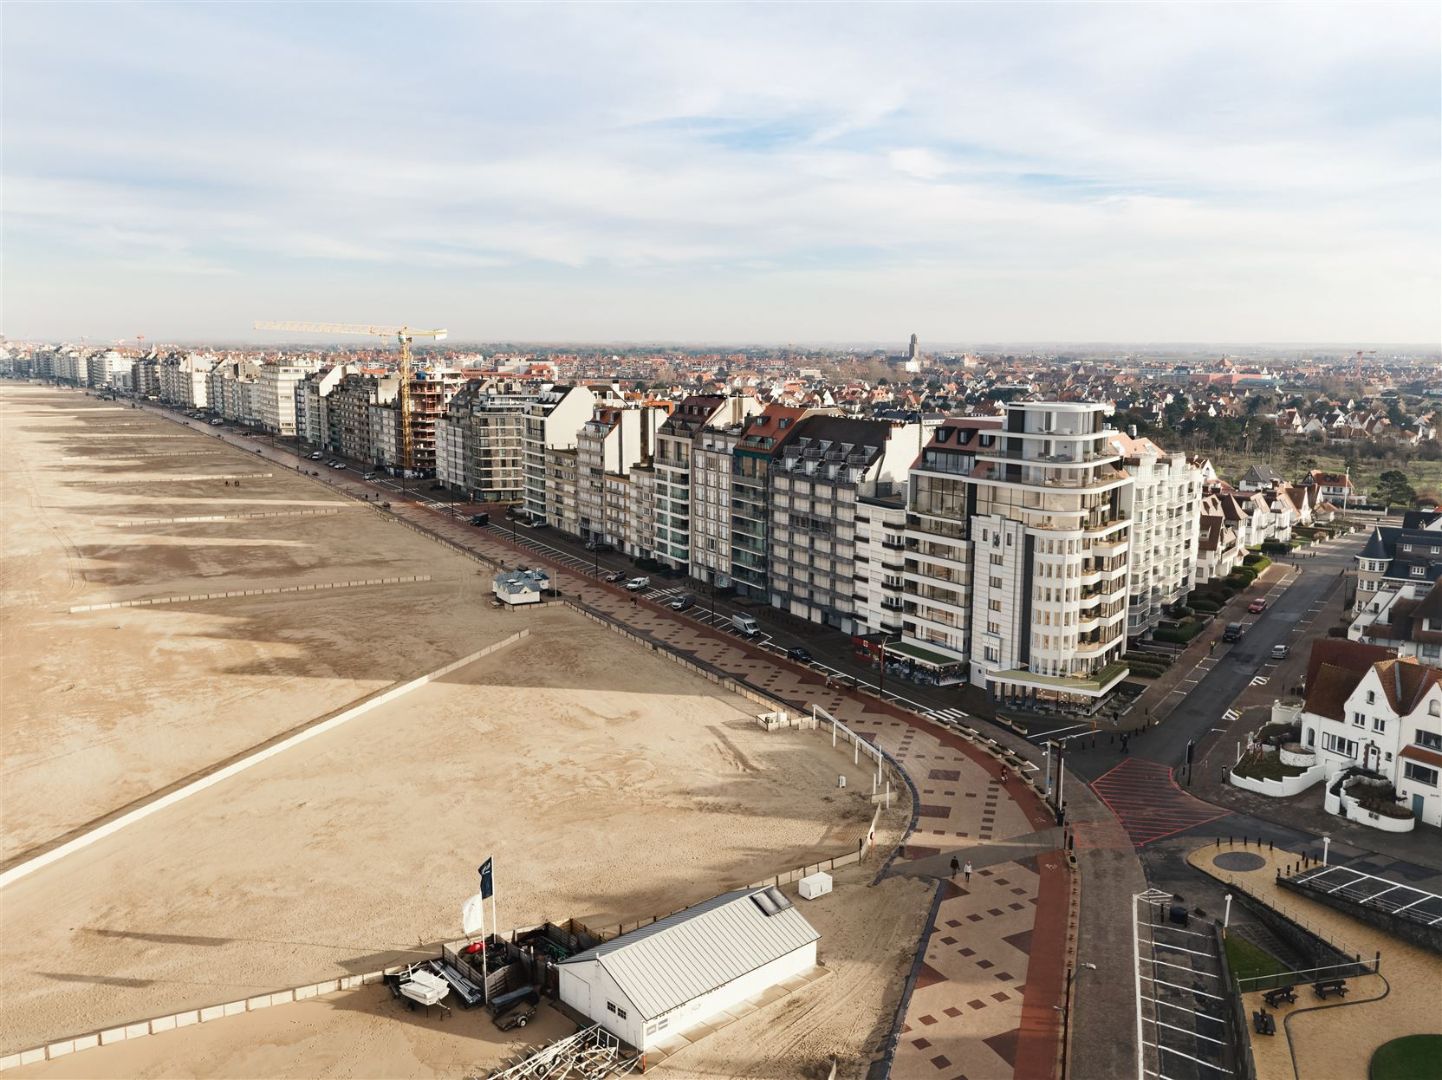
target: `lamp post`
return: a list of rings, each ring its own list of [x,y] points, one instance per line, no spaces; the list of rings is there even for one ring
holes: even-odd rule
[[[883,634],[881,642],[880,667],[880,675],[878,687],[878,693],[884,702],[884,685],[886,670],[886,646],[890,643],[891,639],[889,635]]]

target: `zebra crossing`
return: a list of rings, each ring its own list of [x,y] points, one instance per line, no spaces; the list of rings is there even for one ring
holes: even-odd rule
[[[970,719],[970,715],[962,710],[954,708],[947,708],[943,709],[930,709],[925,712],[930,718],[946,724],[961,724]]]

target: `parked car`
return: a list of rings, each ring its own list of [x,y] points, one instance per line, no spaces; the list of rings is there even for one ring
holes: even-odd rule
[[[1272,659],[1280,660],[1285,659],[1289,656],[1289,646],[1284,643],[1280,643],[1273,646],[1270,654]]]
[[[1250,614],[1260,614],[1267,608],[1267,601],[1263,598],[1255,598],[1249,605],[1247,609]]]
[[[585,546],[585,550],[598,553],[603,553],[612,552],[615,550],[612,544],[602,541],[591,540],[586,542]]]
[[[674,610],[679,611],[684,611],[695,605],[695,597],[687,592],[674,597],[667,605]]]
[[[210,420],[210,426],[220,426],[225,422],[221,419],[218,418]]]
[[[752,637],[760,634],[760,626],[752,615],[738,613],[732,616],[731,625],[734,630],[748,637]]]
[[[309,454],[309,459],[315,461],[323,460],[324,456],[322,451],[316,451]]]
[[[645,576],[638,576],[626,581],[625,587],[628,591],[637,592],[650,588],[651,583],[650,578]]]
[[[625,580],[626,576],[625,571],[612,571],[603,575],[603,580],[610,583],[618,583]]]
[[[788,649],[787,654],[788,659],[802,663],[808,664],[813,662],[813,658],[807,649],[798,646]]]
[[[479,513],[471,516],[470,520],[470,524],[474,526],[485,526],[489,524],[489,513]]]
[[[1233,643],[1238,642],[1242,639],[1244,632],[1243,624],[1239,622],[1233,622],[1228,624],[1224,630],[1222,639],[1224,643]]]
[[[366,472],[363,476],[363,480],[368,481],[376,479],[379,474],[373,471],[371,472]]]
[[[343,469],[346,467],[344,463],[338,460],[330,462],[330,467],[337,469]]]

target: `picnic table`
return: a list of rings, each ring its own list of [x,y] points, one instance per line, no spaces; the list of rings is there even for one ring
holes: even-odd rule
[[[1313,988],[1319,998],[1324,999],[1333,994],[1344,997],[1348,991],[1345,979],[1334,979],[1315,982]]]
[[[1264,1009],[1253,1012],[1253,1022],[1256,1033],[1260,1035],[1275,1036],[1275,1018]]]
[[[1268,1006],[1276,1008],[1279,1002],[1296,1003],[1296,996],[1293,985],[1288,985],[1264,992],[1264,998]]]

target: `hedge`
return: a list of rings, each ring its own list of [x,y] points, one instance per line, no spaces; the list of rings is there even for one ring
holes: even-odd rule
[[[1272,560],[1265,555],[1253,554],[1248,554],[1243,561],[1245,566],[1255,571],[1259,574],[1272,564]]]
[[[1175,627],[1166,627],[1156,630],[1153,635],[1153,640],[1179,644],[1185,644],[1191,641],[1202,629],[1204,624],[1197,622]]]

